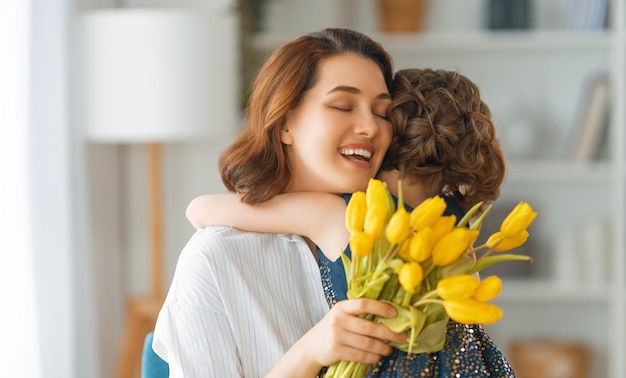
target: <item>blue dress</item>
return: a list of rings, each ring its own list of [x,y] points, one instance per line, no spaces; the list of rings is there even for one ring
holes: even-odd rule
[[[516,377],[507,360],[485,332],[482,326],[461,324],[450,320],[447,327],[446,341],[443,350],[434,353],[410,354],[395,348],[390,355],[382,358],[368,373],[366,377],[431,377],[441,378],[445,377],[462,378],[488,377],[509,378]],[[324,291],[330,308],[338,301],[347,299],[347,285],[345,272],[341,258],[331,262],[320,249],[315,248],[320,262],[320,269]],[[455,214],[459,220],[463,215],[462,209],[451,199],[444,197],[447,204],[446,215]],[[348,201],[351,195],[345,195],[344,199]],[[345,253],[350,256],[349,247]]]

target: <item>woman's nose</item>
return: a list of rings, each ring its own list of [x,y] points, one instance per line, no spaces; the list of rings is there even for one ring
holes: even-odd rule
[[[373,137],[377,134],[379,130],[379,126],[375,115],[369,111],[364,111],[360,113],[359,117],[355,126],[355,133],[362,135],[365,135],[369,137]]]

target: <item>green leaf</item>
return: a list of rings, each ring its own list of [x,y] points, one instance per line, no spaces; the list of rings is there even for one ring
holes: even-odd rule
[[[430,324],[426,325],[415,340],[415,344],[412,349],[412,353],[431,353],[439,351],[443,349],[445,343],[447,330],[448,318],[446,318]]]
[[[384,285],[389,279],[391,277],[388,273],[383,273],[378,277],[371,280],[367,280],[362,287],[354,288],[349,289],[347,294],[348,298],[369,298],[378,299]]]
[[[440,279],[452,276],[460,275],[465,274],[471,269],[475,266],[476,262],[470,255],[464,254],[458,260],[451,264],[444,266],[438,268],[437,274],[437,278]]]
[[[482,226],[482,223],[484,219],[490,211],[492,207],[491,205],[487,207],[487,208],[480,216],[475,222],[474,221],[470,227],[471,230],[480,230]]]
[[[341,257],[346,276],[348,282],[350,282],[350,281],[352,277],[352,269],[351,260],[342,250],[341,255]]]
[[[441,320],[447,319],[449,318],[442,304],[429,304],[427,308],[424,311],[426,318],[426,323],[429,324],[437,322]]]
[[[388,300],[393,301],[394,298],[399,291],[400,287],[401,287],[397,278],[397,274],[392,273],[389,280],[385,283],[383,287],[379,296],[379,299],[384,300]]]
[[[482,206],[483,202],[479,202],[470,209],[461,220],[457,223],[457,227],[465,227],[469,221],[480,207]]]
[[[393,306],[397,311],[397,316],[393,318],[375,317],[375,321],[384,324],[394,332],[402,332],[414,328],[418,333],[422,328],[426,318],[423,312],[411,306],[401,306],[389,301],[382,301]]]
[[[389,269],[393,270],[394,273],[398,274],[400,269],[404,263],[405,262],[401,259],[399,258],[395,258],[391,260],[385,263],[385,264]]]
[[[477,260],[475,266],[468,271],[468,275],[480,271],[492,265],[508,261],[528,261],[532,262],[532,257],[526,255],[510,254],[498,254],[496,255],[490,255],[486,257],[482,257]]]
[[[439,351],[443,349],[446,340],[447,324],[449,320],[447,316],[445,318],[430,324],[426,324],[424,325],[415,339],[412,345],[410,345],[410,340],[407,339],[404,343],[399,343],[391,342],[390,345],[403,351],[417,354],[420,353],[431,353]]]

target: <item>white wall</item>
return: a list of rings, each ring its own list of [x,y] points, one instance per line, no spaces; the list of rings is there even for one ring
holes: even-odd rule
[[[111,145],[82,141],[86,151],[85,169],[87,173],[90,230],[91,238],[89,248],[95,269],[93,279],[97,299],[95,304],[98,357],[96,374],[89,377],[113,377],[119,356],[125,318],[124,300],[127,296],[148,294],[150,284],[148,258],[148,235],[146,147],[142,145]],[[193,197],[203,193],[216,193],[224,191],[217,169],[217,160],[219,153],[230,140],[237,125],[231,125],[225,136],[191,142],[167,144],[163,145],[163,219],[165,263],[165,282],[169,287],[178,255],[195,229],[185,219],[185,207]],[[227,7],[232,0],[206,1],[127,0],[116,2],[124,7],[211,6]],[[78,0],[76,4],[77,17],[93,9],[115,7],[115,0]],[[222,94],[235,93],[239,85],[237,77],[233,79],[228,88],[221,88]],[[82,83],[78,83],[77,90],[79,99]],[[227,57],[214,57],[223,60]]]

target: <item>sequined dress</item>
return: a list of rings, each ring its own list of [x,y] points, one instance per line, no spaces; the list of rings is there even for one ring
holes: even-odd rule
[[[411,354],[395,349],[390,355],[383,358],[368,372],[367,377],[435,377],[471,378],[482,377],[512,378],[516,376],[505,357],[485,332],[481,325],[465,325],[450,320],[448,324],[446,340],[444,347],[441,351],[433,353]],[[346,299],[347,286],[344,268],[340,258],[335,261],[330,261],[318,247],[316,251],[320,262],[320,269],[324,291],[330,308],[338,301]],[[462,215],[462,211],[454,201],[446,198],[447,206],[446,214],[456,214],[459,220]],[[345,253],[350,255],[349,248]]]

